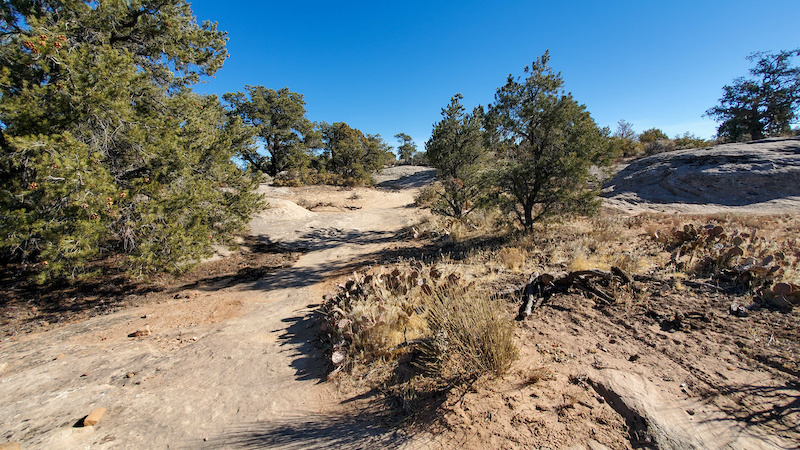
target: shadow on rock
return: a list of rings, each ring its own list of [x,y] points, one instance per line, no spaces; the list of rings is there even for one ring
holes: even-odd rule
[[[313,312],[300,316],[282,319],[282,322],[289,325],[279,337],[281,347],[286,347],[295,353],[291,365],[296,373],[296,380],[315,380],[320,383],[326,380],[328,369],[322,350],[319,346],[317,335],[318,325]]]
[[[656,203],[714,204],[728,206],[744,206],[800,195],[800,183],[795,182],[800,176],[800,139],[785,139],[749,143],[727,144],[709,148],[674,151],[651,156],[634,161],[604,185],[603,197],[610,198],[627,194],[634,194],[643,200]]]
[[[283,419],[278,421],[267,421],[244,424],[210,441],[209,448],[253,448],[313,449],[344,448],[352,449],[397,448],[409,439],[402,430],[393,430],[381,425],[375,414],[380,412],[367,407],[356,414],[320,415],[309,417]]]
[[[433,168],[432,169],[419,171],[413,174],[404,176],[398,179],[384,181],[377,184],[377,187],[385,189],[397,189],[420,188],[432,184],[435,180],[436,176],[436,172]]]
[[[737,405],[719,407],[730,416],[749,426],[764,427],[771,430],[778,436],[800,442],[800,385],[790,382],[783,386],[745,385],[739,385],[722,388],[718,394],[724,397],[738,399]]]

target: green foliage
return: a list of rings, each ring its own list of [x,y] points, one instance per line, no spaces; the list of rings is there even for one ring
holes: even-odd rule
[[[402,145],[398,149],[398,156],[401,162],[408,164],[413,160],[413,157],[417,150],[416,144],[414,144],[412,138],[408,135],[404,133],[399,133],[394,136]]]
[[[669,151],[675,150],[676,148],[675,144],[669,139],[668,135],[658,128],[653,128],[646,130],[639,135],[639,141],[643,150],[646,155],[652,155]]]
[[[718,138],[728,141],[743,141],[791,133],[791,125],[797,121],[800,104],[800,67],[792,66],[792,58],[800,56],[800,49],[774,53],[758,52],[747,56],[748,61],[755,62],[755,67],[750,70],[751,78],[740,77],[735,79],[732,85],[723,86],[723,95],[718,105],[706,111],[706,115],[722,122],[718,128]]]
[[[483,117],[483,108],[479,106],[474,109],[472,114],[466,114],[464,108],[459,102],[464,97],[460,94],[455,94],[447,107],[442,109],[443,119],[435,125],[431,137],[426,144],[426,154],[431,165],[437,169],[438,177],[442,182],[444,190],[439,200],[433,206],[433,210],[439,213],[458,218],[464,217],[472,210],[480,193],[479,174],[485,151],[483,143],[484,139],[482,127]]]
[[[321,125],[322,137],[326,151],[330,156],[328,163],[328,171],[340,175],[346,184],[368,184],[372,182],[372,176],[374,172],[382,167],[395,157],[390,148],[379,135],[364,134],[359,130],[352,128],[343,122],[338,122],[331,125],[325,124]]]
[[[709,141],[704,139],[696,136],[687,131],[682,135],[678,135],[673,141],[678,149],[690,149],[707,147],[713,144]]]
[[[647,130],[646,130],[639,135],[639,142],[643,144],[647,144],[655,142],[659,140],[667,140],[669,139],[668,135],[661,130],[657,128],[652,128]]]
[[[624,157],[638,156],[644,151],[643,146],[638,142],[638,136],[633,129],[633,125],[631,123],[624,120],[620,120],[616,130],[609,138],[609,145],[612,149],[612,151]]]
[[[283,88],[277,91],[260,86],[246,86],[247,92],[226,93],[223,97],[231,106],[231,114],[241,117],[245,123],[255,128],[256,134],[264,149],[269,153],[269,157],[259,153],[256,147],[245,148],[239,156],[259,170],[274,176],[285,170],[303,171],[308,168],[312,159],[308,148],[319,146],[320,134],[311,121],[306,118],[305,102],[302,95]]]
[[[562,77],[548,66],[549,54],[547,51],[530,66],[525,68],[526,79],[509,76],[505,85],[497,90],[494,104],[489,108],[488,121],[494,134],[492,139],[497,147],[497,167],[494,171],[494,183],[499,189],[499,200],[506,200],[526,230],[531,231],[535,222],[553,215],[594,212],[599,205],[596,190],[589,187],[592,176],[588,169],[593,165],[608,165],[614,156],[608,145],[604,145],[600,131],[584,106],[577,103],[570,94],[562,91]]]
[[[38,272],[40,281],[59,276],[80,276],[89,262],[104,255],[124,252],[130,274],[180,269],[211,251],[211,242],[226,242],[234,231],[243,227],[259,201],[252,190],[257,180],[235,167],[230,158],[252,144],[252,136],[238,118],[229,120],[217,97],[193,94],[188,87],[203,75],[212,75],[225,60],[225,34],[209,23],[197,24],[187,3],[181,0],[112,2],[68,1],[3,2],[0,47],[0,233],[3,237],[0,252]]]

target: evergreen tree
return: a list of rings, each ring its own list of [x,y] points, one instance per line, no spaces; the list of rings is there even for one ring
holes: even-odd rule
[[[226,94],[222,97],[231,104],[232,114],[240,116],[246,124],[255,127],[258,139],[269,154],[269,158],[261,154],[256,147],[247,149],[239,155],[257,169],[274,176],[285,170],[305,170],[312,159],[308,149],[319,145],[320,135],[306,115],[305,102],[301,94],[290,92],[288,88],[283,88],[277,91],[260,86],[246,86],[247,94],[239,92]]]
[[[211,251],[212,242],[226,242],[234,231],[244,227],[259,201],[253,190],[256,180],[236,167],[230,158],[252,144],[252,136],[239,119],[229,120],[217,97],[196,95],[189,88],[203,76],[215,73],[226,59],[225,34],[210,23],[197,24],[188,3],[182,0],[145,1],[9,0],[0,5],[0,230],[2,254],[39,271],[39,281],[58,276],[79,276],[93,259],[112,253],[126,253],[127,269],[133,274],[164,270],[181,270]]]
[[[403,163],[408,164],[412,161],[417,148],[410,136],[404,133],[399,133],[394,136],[401,144],[398,148],[398,157]]]
[[[439,202],[434,206],[434,210],[442,214],[460,218],[466,216],[472,209],[480,192],[478,181],[481,165],[485,152],[483,142],[484,138],[482,128],[483,108],[479,106],[474,109],[472,114],[466,114],[464,108],[459,101],[464,97],[457,93],[446,108],[442,109],[443,119],[435,125],[431,137],[426,144],[426,154],[431,165],[437,169],[438,178],[442,181],[444,189]]]
[[[784,134],[791,131],[791,125],[797,121],[800,104],[800,67],[792,66],[792,58],[800,56],[800,49],[775,53],[760,52],[749,55],[747,59],[756,63],[750,71],[752,78],[739,77],[732,84],[723,87],[723,95],[718,105],[706,111],[706,115],[714,118],[722,122],[718,128],[718,137],[723,140],[734,141],[757,139]]]
[[[347,184],[354,184],[371,183],[373,173],[384,166],[390,159],[391,149],[382,139],[379,135],[366,135],[359,130],[351,127],[343,122],[338,122],[331,125],[322,124],[322,136],[326,151],[330,155],[328,171],[340,175]]]
[[[524,71],[528,76],[524,79],[509,76],[505,85],[497,90],[494,103],[490,108],[488,120],[494,133],[493,141],[498,148],[498,166],[494,174],[495,183],[526,230],[531,230],[536,221],[556,214],[587,213],[594,211],[599,205],[596,191],[588,186],[590,166],[608,164],[612,156],[590,114],[567,93],[562,92],[563,82],[561,76],[548,67],[549,53],[547,52]]]

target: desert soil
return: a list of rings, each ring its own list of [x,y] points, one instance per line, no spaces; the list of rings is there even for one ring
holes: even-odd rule
[[[332,367],[316,345],[315,309],[324,295],[356,269],[389,262],[423,244],[398,231],[421,220],[426,213],[412,205],[417,189],[431,181],[432,172],[403,166],[383,176],[378,188],[301,187],[293,188],[261,187],[271,206],[256,217],[242,251],[211,261],[188,279],[173,279],[151,289],[134,292],[115,302],[92,296],[76,310],[95,310],[99,315],[64,312],[60,321],[39,304],[5,306],[0,347],[0,442],[17,442],[24,448],[364,448],[387,447],[420,448],[795,448],[800,441],[797,348],[798,314],[763,309],[741,318],[728,315],[729,299],[717,290],[699,285],[681,292],[666,287],[652,296],[647,308],[596,308],[593,300],[577,295],[556,296],[516,328],[522,356],[508,375],[454,390],[440,400],[440,419],[401,430],[382,423],[367,392],[339,388],[325,379]],[[670,209],[669,203],[626,196],[620,205],[607,190],[611,206]],[[107,410],[96,426],[76,427],[82,418],[100,406]],[[518,305],[508,301],[509,321]],[[722,203],[718,206],[729,212],[735,205]]]

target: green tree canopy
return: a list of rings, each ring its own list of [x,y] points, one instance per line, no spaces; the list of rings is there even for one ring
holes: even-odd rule
[[[657,128],[652,128],[642,132],[639,136],[639,142],[645,144],[653,143],[659,140],[668,140],[669,138],[667,134],[661,130]]]
[[[546,52],[529,67],[525,67],[526,78],[508,77],[506,84],[497,90],[494,103],[490,107],[487,119],[494,134],[493,140],[497,147],[498,167],[495,172],[495,182],[526,230],[531,230],[535,222],[552,215],[593,212],[598,207],[597,192],[588,186],[590,166],[608,164],[611,159],[608,146],[603,143],[600,131],[584,106],[577,103],[569,93],[563,93],[561,75],[548,66],[550,52]]]
[[[412,138],[408,135],[404,133],[399,133],[394,136],[401,144],[397,149],[399,158],[402,162],[407,163],[411,162],[416,151],[417,151],[417,147],[414,143]]]
[[[437,169],[438,176],[442,181],[445,190],[435,208],[436,212],[459,218],[466,216],[476,204],[476,200],[480,193],[479,178],[481,166],[485,156],[484,137],[482,126],[484,113],[481,106],[476,107],[471,114],[467,114],[460,101],[464,97],[460,94],[455,94],[447,107],[442,109],[442,120],[434,125],[432,135],[426,144],[426,154],[431,165]]]
[[[226,57],[226,36],[211,23],[198,24],[184,0],[143,1],[9,0],[0,5],[0,212],[1,254],[38,270],[41,278],[80,275],[91,260],[109,253],[125,253],[129,273],[137,274],[158,270],[179,270],[211,251],[211,243],[227,241],[233,231],[243,227],[259,201],[252,191],[255,180],[237,168],[230,159],[253,141],[240,119],[229,120],[217,97],[196,95],[189,89],[201,76],[214,74]]]
[[[633,129],[633,125],[631,123],[624,120],[619,120],[616,131],[609,137],[609,145],[613,148],[615,152],[623,156],[634,156],[640,154],[643,150],[641,145],[637,142],[638,136]]]
[[[288,88],[283,88],[277,91],[260,86],[246,86],[247,93],[226,93],[223,97],[231,106],[232,114],[240,116],[246,124],[253,126],[264,149],[269,153],[269,157],[262,155],[256,147],[247,148],[240,156],[259,170],[275,176],[282,171],[292,169],[302,170],[310,164],[309,148],[320,146],[320,135],[311,121],[306,118],[305,102],[301,94],[290,92]]]
[[[792,65],[793,58],[800,56],[800,49],[775,53],[759,52],[750,55],[746,58],[756,64],[750,71],[751,78],[742,77],[735,79],[732,85],[723,86],[723,95],[718,105],[706,111],[706,115],[722,122],[718,128],[718,138],[729,141],[739,141],[779,135],[791,131],[791,125],[797,121],[800,104],[800,67]]]
[[[391,152],[391,148],[387,145],[379,135],[364,134],[359,130],[351,127],[343,122],[338,122],[331,125],[325,124],[321,125],[322,137],[326,151],[330,156],[328,170],[343,177],[345,182],[351,184],[370,183],[374,172],[384,166],[394,156]]]

